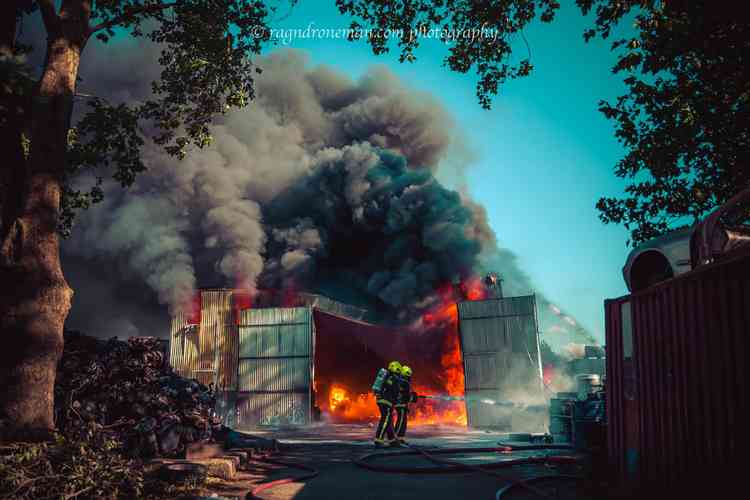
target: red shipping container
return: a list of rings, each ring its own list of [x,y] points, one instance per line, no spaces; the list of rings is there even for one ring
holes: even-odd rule
[[[708,265],[635,294],[606,302],[608,449],[610,461],[622,487],[627,490],[642,489],[654,494],[655,489],[670,492],[670,496],[682,493],[692,496],[700,490],[736,480],[731,471],[744,460],[739,443],[744,433],[743,421],[748,412],[749,393],[744,384],[750,377],[747,360],[750,317],[750,249],[745,249],[726,260]]]

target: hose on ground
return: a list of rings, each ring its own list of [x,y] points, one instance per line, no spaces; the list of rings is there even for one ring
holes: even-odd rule
[[[498,446],[510,448],[514,451],[544,450],[572,450],[575,448],[571,445],[557,444],[544,444],[522,445],[512,445],[501,442],[497,442]]]
[[[468,465],[468,469],[491,475],[502,479],[506,479],[505,477],[493,471],[488,470],[484,467],[475,465],[461,464],[462,465]],[[511,484],[516,484],[525,488],[538,496],[545,498],[550,498],[546,494],[523,481],[518,481]],[[426,458],[437,463],[442,463],[448,465],[455,465],[460,463],[448,460],[431,457],[425,450],[417,449]],[[563,458],[562,463],[571,463],[569,459],[573,459],[573,464],[579,461],[574,457],[547,457],[531,457],[534,458]],[[518,463],[522,463],[523,459],[517,459]],[[506,446],[505,448],[510,448]]]
[[[367,454],[352,462],[360,467],[379,472],[404,473],[443,473],[473,471],[480,472],[502,478],[508,479],[490,470],[527,464],[576,464],[580,459],[570,456],[543,456],[527,457],[493,462],[479,466],[434,457],[433,455],[447,454],[451,455],[473,453],[509,453],[513,451],[546,450],[568,450],[573,447],[562,445],[545,445],[515,446],[499,443],[500,447],[482,448],[440,448],[427,450],[409,445],[410,450],[404,450],[393,452],[380,452]],[[301,476],[276,480],[256,486],[248,493],[247,498],[252,499],[260,499],[258,495],[262,492],[280,485],[307,480],[319,476],[319,471],[312,467],[302,464],[273,459],[265,455],[260,457],[256,456],[252,460],[303,470],[309,473]],[[367,461],[382,456],[405,456],[407,455],[420,455],[439,466],[429,467],[402,467],[378,465]],[[535,478],[514,482],[498,491],[496,499],[513,487],[523,487],[542,497],[549,496],[527,483],[552,477],[563,477],[573,479],[581,479],[576,476],[542,476]]]
[[[366,469],[380,472],[403,473],[441,473],[475,471],[495,476],[507,480],[506,477],[491,470],[519,465],[543,463],[574,464],[579,462],[578,457],[564,456],[546,456],[526,457],[487,463],[480,466],[438,458],[432,455],[449,454],[486,453],[490,452],[507,453],[517,449],[509,446],[486,448],[442,448],[426,450],[411,446],[411,450],[405,451],[372,453],[364,456],[354,461],[355,464]],[[388,456],[407,456],[410,455],[423,455],[427,460],[440,465],[435,467],[403,467],[371,464],[367,461],[377,457]],[[520,482],[518,486],[523,486],[539,496],[549,497],[544,493],[530,485]]]
[[[443,460],[440,466],[416,467],[404,467],[384,465],[371,463],[372,460],[381,457],[386,457],[417,455],[421,455],[436,463],[434,455],[447,454],[451,455],[473,453],[507,453],[514,450],[510,447],[472,448],[444,448],[432,449],[428,452],[415,447],[410,450],[390,452],[378,452],[365,455],[352,462],[360,467],[378,472],[399,473],[438,473],[463,472],[478,467],[482,470],[508,467],[523,464],[548,463],[574,464],[578,462],[579,458],[568,456],[546,456],[526,457],[487,463],[480,467],[458,462]]]
[[[268,456],[261,457],[254,457],[253,460],[261,461],[266,463],[304,470],[309,473],[301,476],[276,480],[261,484],[252,489],[248,494],[246,498],[251,499],[257,499],[261,497],[257,496],[262,492],[280,485],[311,479],[319,475],[319,471],[312,467],[302,464],[268,458]]]
[[[509,491],[515,488],[520,487],[531,488],[529,483],[540,482],[544,480],[555,479],[576,480],[580,480],[584,479],[578,476],[566,475],[545,475],[543,476],[539,476],[517,481],[509,484],[498,490],[495,496],[495,500],[499,500]],[[541,492],[539,492],[544,496],[549,496]]]

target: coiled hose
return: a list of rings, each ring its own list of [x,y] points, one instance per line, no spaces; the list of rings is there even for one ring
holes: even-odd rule
[[[402,473],[441,473],[475,471],[495,476],[507,480],[504,476],[491,470],[519,465],[541,463],[574,464],[580,461],[577,457],[567,456],[546,456],[526,457],[487,463],[480,466],[438,458],[433,455],[449,454],[484,453],[492,452],[507,453],[514,451],[525,451],[531,449],[571,449],[560,445],[540,445],[517,447],[504,445],[500,447],[484,448],[442,448],[426,450],[412,446],[410,451],[384,452],[372,453],[364,456],[353,462],[357,465],[370,470],[381,472]],[[407,455],[421,455],[430,461],[440,465],[435,467],[405,467],[381,465],[377,465],[367,462],[373,458],[385,456],[405,456]],[[517,481],[506,487],[506,491],[512,487],[523,487],[541,497],[548,497],[548,495],[529,484],[529,480]]]

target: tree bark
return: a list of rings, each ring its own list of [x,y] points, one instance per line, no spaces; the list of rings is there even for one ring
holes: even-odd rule
[[[3,168],[22,169],[6,177],[14,180],[2,190],[3,214],[0,244],[0,333],[3,343],[0,352],[0,437],[4,439],[46,440],[54,428],[54,385],[57,365],[63,349],[63,326],[69,310],[72,294],[61,270],[57,228],[69,126],[81,52],[88,37],[88,17],[90,3],[85,0],[64,0],[58,15],[51,1],[39,1],[48,35],[46,63],[40,80],[32,96],[30,148],[29,161],[13,165],[7,163]]]

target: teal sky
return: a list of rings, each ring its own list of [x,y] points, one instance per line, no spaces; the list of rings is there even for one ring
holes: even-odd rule
[[[386,65],[411,87],[431,93],[456,118],[456,136],[462,138],[472,156],[466,167],[465,181],[470,195],[485,206],[500,244],[519,255],[519,263],[543,293],[573,315],[603,343],[604,339],[603,299],[627,293],[620,271],[627,254],[627,232],[621,227],[602,225],[594,206],[599,196],[619,194],[624,184],[612,174],[612,167],[624,152],[614,138],[612,125],[597,111],[598,100],[614,98],[624,89],[619,78],[610,73],[615,57],[609,50],[610,42],[595,41],[585,44],[581,35],[591,18],[584,18],[571,0],[564,3],[553,24],[536,23],[525,31],[534,67],[532,76],[507,83],[488,112],[480,108],[475,93],[475,76],[452,73],[441,65],[447,48],[437,41],[423,44],[414,63],[399,64],[396,52],[375,57],[366,43],[332,39],[297,39],[287,43],[286,47],[307,50],[312,64],[327,64],[356,79],[374,64]],[[316,28],[346,28],[349,22],[338,14],[333,1],[303,1],[272,28],[305,28],[312,22]],[[515,42],[515,61],[527,55],[527,48],[520,38]]]

